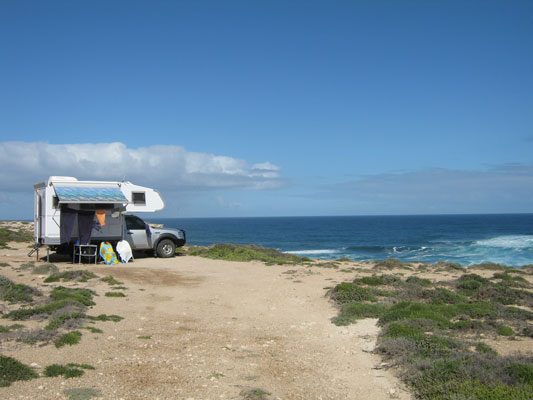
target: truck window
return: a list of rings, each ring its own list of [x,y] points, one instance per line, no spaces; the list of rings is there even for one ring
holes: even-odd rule
[[[139,217],[133,216],[126,216],[126,223],[127,229],[139,230],[140,229],[145,230],[145,222],[141,219]]]

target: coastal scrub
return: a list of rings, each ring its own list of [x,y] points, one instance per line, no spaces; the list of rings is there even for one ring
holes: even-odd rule
[[[530,399],[533,392],[533,355],[500,355],[481,339],[487,337],[532,337],[530,322],[533,318],[533,313],[529,310],[532,302],[529,281],[521,276],[511,275],[500,266],[489,265],[483,268],[498,271],[489,279],[473,273],[466,273],[453,281],[436,283],[419,277],[411,276],[404,280],[394,275],[375,275],[341,283],[329,291],[329,295],[339,307],[339,314],[331,321],[338,325],[346,325],[362,318],[378,318],[378,324],[382,327],[376,350],[387,362],[400,368],[400,375],[411,388],[418,399],[525,400]],[[375,292],[376,287],[380,287],[380,292]]]

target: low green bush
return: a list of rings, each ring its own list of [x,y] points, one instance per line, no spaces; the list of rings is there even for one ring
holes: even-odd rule
[[[89,369],[94,370],[93,366],[86,364],[80,364],[70,363],[65,365],[57,364],[53,364],[46,367],[44,371],[44,376],[51,377],[62,376],[66,378],[71,378],[78,377],[83,375],[85,369]]]
[[[126,295],[122,292],[106,292],[105,295],[107,297],[126,297]]]
[[[97,316],[88,316],[88,319],[95,321],[107,321],[118,322],[124,319],[123,317],[116,315],[111,315],[101,314]]]
[[[79,331],[73,331],[62,335],[54,341],[55,346],[58,348],[68,345],[71,346],[79,343],[81,339],[82,335]]]
[[[58,273],[59,270],[57,266],[53,264],[49,263],[44,263],[46,264],[37,265],[32,267],[32,274],[41,275],[45,275]]]
[[[23,284],[17,284],[12,281],[6,277],[0,275],[0,300],[6,301],[10,303],[27,303],[33,301],[33,296],[39,294],[37,290],[27,285]]]
[[[0,355],[0,387],[5,387],[16,381],[23,381],[33,379],[38,377],[37,373],[29,366],[24,364],[13,358],[2,355]]]
[[[209,247],[191,247],[188,251],[189,255],[205,257],[207,258],[231,261],[261,261],[270,264],[299,264],[310,260],[308,258],[302,257],[296,255],[284,253],[274,249],[251,245],[221,244],[217,244]]]
[[[97,276],[92,272],[84,270],[71,270],[67,271],[54,273],[47,277],[43,282],[47,283],[62,281],[71,281],[86,282],[91,279],[97,278]]]
[[[366,318],[378,318],[389,308],[385,305],[380,303],[367,303],[351,302],[343,305],[338,315],[332,319],[332,322],[337,325],[348,325],[353,322],[359,319]]]

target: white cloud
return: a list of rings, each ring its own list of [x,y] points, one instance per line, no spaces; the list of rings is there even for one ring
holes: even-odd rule
[[[28,190],[36,182],[47,179],[51,175],[65,175],[85,179],[120,180],[124,178],[133,182],[162,189],[252,188],[257,189],[274,188],[281,186],[280,168],[268,162],[250,164],[246,161],[226,156],[194,152],[190,152],[179,146],[159,145],[129,149],[124,143],[72,144],[51,144],[43,142],[0,142],[0,191],[17,191]]]

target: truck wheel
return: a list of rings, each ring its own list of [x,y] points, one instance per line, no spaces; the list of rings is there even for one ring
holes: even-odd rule
[[[156,253],[158,257],[165,258],[173,257],[175,254],[176,246],[172,240],[168,239],[162,239],[158,244],[156,249]]]

